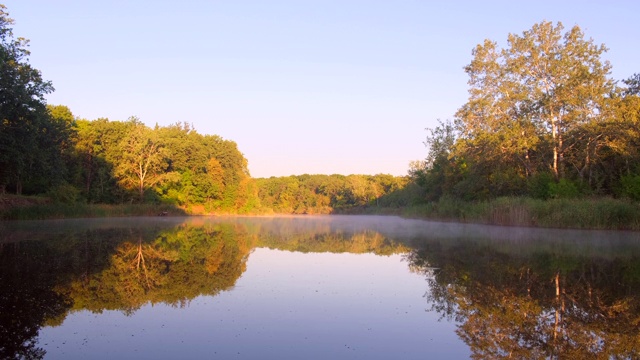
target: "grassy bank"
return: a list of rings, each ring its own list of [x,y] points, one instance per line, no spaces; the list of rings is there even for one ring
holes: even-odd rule
[[[631,201],[608,198],[562,199],[545,200],[517,197],[509,197],[480,202],[466,202],[454,199],[444,198],[437,202],[402,209],[402,216],[433,219],[437,220],[512,226],[559,228],[592,229],[640,230],[640,203]]]
[[[406,217],[436,220],[511,226],[588,229],[640,230],[640,203],[627,200],[604,198],[537,200],[523,197],[506,197],[482,202],[467,202],[449,198],[443,198],[436,202],[400,208],[363,207],[339,210],[331,213],[340,214],[398,215]],[[30,220],[103,217],[154,216],[162,214],[171,215],[208,215],[201,206],[179,208],[171,205],[153,204],[108,205],[98,204],[52,204],[40,198],[12,198],[8,200],[5,196],[0,203],[0,220]],[[278,215],[267,208],[260,211],[246,215]]]
[[[25,206],[11,207],[0,211],[0,220],[34,220],[55,219],[78,218],[113,217],[144,216],[173,215],[185,215],[184,210],[168,205],[142,204],[120,205],[90,204],[54,204],[42,203]]]

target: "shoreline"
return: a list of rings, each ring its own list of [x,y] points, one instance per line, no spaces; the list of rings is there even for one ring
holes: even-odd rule
[[[1,200],[3,205],[0,209],[0,221],[67,219],[154,216],[162,217],[189,216],[248,216],[252,217],[334,215],[391,215],[433,221],[518,227],[599,230],[615,230],[640,231],[640,203],[627,200],[608,198],[590,198],[539,200],[521,197],[508,197],[479,202],[468,202],[452,199],[442,199],[436,202],[393,208],[385,208],[373,206],[347,209],[334,209],[330,212],[309,210],[299,214],[273,212],[270,208],[245,213],[224,211],[216,212],[195,212],[190,209],[166,204],[54,204],[43,198],[31,197],[21,197],[2,195]]]

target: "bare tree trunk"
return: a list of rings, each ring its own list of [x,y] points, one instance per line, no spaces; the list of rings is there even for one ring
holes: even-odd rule
[[[558,179],[558,148],[556,138],[557,140],[557,125],[555,120],[552,120],[552,130],[553,152],[553,163],[552,167],[555,178]]]
[[[564,163],[563,139],[562,133],[559,129],[557,133],[558,139],[558,143],[556,153],[557,151],[556,178],[560,178],[564,177],[564,170],[563,172]]]
[[[89,196],[91,188],[92,176],[93,176],[92,167],[93,169],[92,162],[92,155],[88,154],[86,159],[85,160],[86,178],[86,185],[85,183],[86,192],[87,196]]]

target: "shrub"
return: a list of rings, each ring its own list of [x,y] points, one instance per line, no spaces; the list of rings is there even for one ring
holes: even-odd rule
[[[527,185],[528,189],[529,196],[538,199],[547,199],[551,197],[551,191],[550,187],[554,182],[553,176],[549,173],[543,172],[545,173],[539,173],[529,178]]]
[[[560,179],[557,183],[553,183],[553,182],[549,184],[549,189],[550,197],[553,198],[561,199],[576,198],[579,194],[578,188],[575,183],[569,180],[565,179]]]
[[[620,178],[620,191],[619,189],[620,196],[630,198],[634,200],[640,200],[640,175],[625,175]]]
[[[52,202],[60,204],[73,204],[79,202],[81,197],[81,193],[79,189],[67,183],[65,183],[54,187],[49,190],[46,195],[50,198]]]

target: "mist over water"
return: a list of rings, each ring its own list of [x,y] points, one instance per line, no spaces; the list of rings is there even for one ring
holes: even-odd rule
[[[277,358],[424,358],[426,353],[435,358],[493,358],[512,354],[517,357],[611,356],[636,357],[638,325],[632,320],[640,314],[640,233],[628,232],[556,230],[434,222],[387,216],[290,216],[286,217],[166,217],[15,222],[0,222],[0,284],[4,292],[0,302],[0,357],[63,358]]]

